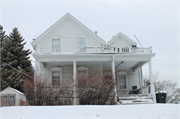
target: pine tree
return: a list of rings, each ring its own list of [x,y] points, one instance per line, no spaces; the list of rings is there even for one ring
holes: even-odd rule
[[[0,39],[1,41],[0,42],[2,47],[2,43],[4,43],[6,38],[7,38],[7,35],[5,35],[5,31],[3,31],[3,28],[0,24]]]
[[[28,75],[31,75],[32,73],[32,65],[30,60],[28,59],[30,58],[29,56],[31,53],[29,49],[27,50],[24,49],[24,45],[27,43],[23,41],[26,40],[22,37],[18,30],[18,28],[14,28],[7,38],[5,42],[5,43],[2,44],[2,49],[1,56],[2,54],[1,77],[1,83],[2,89],[3,89],[9,86],[21,91],[22,91],[22,85],[24,80],[28,77],[21,73],[22,72]],[[13,67],[17,69],[21,71],[21,72],[18,71],[12,68]],[[9,64],[10,66],[8,66]],[[10,67],[11,65],[12,67]],[[6,63],[8,64],[5,64]]]

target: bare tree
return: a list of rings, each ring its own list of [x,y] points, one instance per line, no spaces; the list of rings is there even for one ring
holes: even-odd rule
[[[159,74],[157,71],[153,76],[154,85],[155,89],[155,91],[161,90],[165,91],[170,94],[174,92],[177,85],[177,83],[172,81],[173,80],[158,80],[159,76]],[[150,85],[150,82],[149,77],[150,76],[146,75],[144,77],[144,85]]]

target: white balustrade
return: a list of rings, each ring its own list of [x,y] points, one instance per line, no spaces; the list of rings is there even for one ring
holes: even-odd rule
[[[116,46],[112,47],[108,46],[104,45],[106,46],[89,46],[83,47],[77,46],[77,51],[74,52],[79,52],[79,53],[83,52],[90,53],[119,53],[126,54],[130,53],[128,54],[139,53],[152,53],[152,47],[150,46],[149,48],[145,48],[131,47],[120,47]],[[40,45],[39,45],[36,50],[36,53],[39,54],[45,53],[46,52],[42,52],[42,49]],[[50,53],[52,52],[47,52]]]

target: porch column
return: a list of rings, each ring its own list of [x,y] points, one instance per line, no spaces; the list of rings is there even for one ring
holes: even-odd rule
[[[103,78],[103,74],[102,71],[103,73],[102,65],[102,61],[100,65],[101,74],[101,78]]]
[[[73,90],[73,96],[74,98],[73,105],[77,105],[77,99],[76,86],[77,81],[76,76],[76,61],[73,61],[73,80],[74,78],[73,87],[74,85]]]
[[[154,83],[152,71],[151,61],[150,59],[148,63],[149,65],[149,75],[150,83],[151,93],[153,96],[153,100],[156,104],[156,98],[155,94]]]
[[[114,93],[115,91],[115,98],[114,98],[116,102],[117,100],[117,94],[116,83],[115,70],[115,56],[113,54],[112,61],[112,73],[113,79],[115,82]]]
[[[145,86],[144,85],[143,74],[142,66],[141,65],[140,70],[141,82],[141,87]]]

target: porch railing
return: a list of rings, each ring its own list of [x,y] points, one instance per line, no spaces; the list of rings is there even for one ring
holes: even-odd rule
[[[106,46],[89,46],[83,47],[77,46],[77,51],[74,51],[74,53],[122,53],[126,54],[130,53],[128,54],[137,53],[152,53],[152,48],[151,46],[148,48],[131,47],[121,47],[117,46],[113,47],[108,46],[104,45]],[[43,50],[41,46],[37,46],[39,47],[35,50],[37,51],[33,53],[35,54],[50,54],[53,52],[43,52]],[[60,51],[59,53],[61,53]],[[54,52],[53,54],[55,54]]]
[[[152,47],[147,48],[131,47],[117,47],[119,46],[112,47],[108,46],[104,45],[106,46],[89,46],[83,47],[77,46],[77,52],[85,52],[89,53],[87,52],[103,53],[152,53]]]

